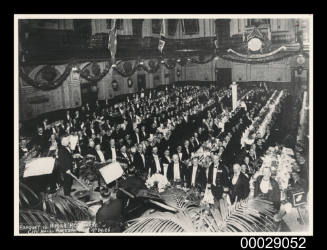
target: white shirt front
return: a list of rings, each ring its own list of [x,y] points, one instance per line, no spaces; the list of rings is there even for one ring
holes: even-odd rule
[[[178,153],[179,159],[182,160],[182,153]]]
[[[123,156],[127,159],[128,159],[128,157],[126,153],[122,153]]]
[[[267,180],[267,181],[263,179],[262,180],[260,184],[260,189],[262,192],[263,193],[268,193],[269,189],[273,189],[271,187],[270,180]]]
[[[218,169],[218,165],[216,169],[214,165],[213,174],[213,185],[216,186],[216,178]]]
[[[159,160],[158,155],[153,155],[155,161],[156,169],[156,173],[160,173],[161,172],[161,168]]]
[[[140,141],[138,133],[135,132],[136,136],[136,140],[138,144]]]
[[[145,166],[145,158],[143,153],[140,153],[144,166]]]
[[[175,163],[173,167],[174,167],[173,171],[174,169],[174,180],[176,180],[180,179],[180,173],[179,164],[177,163],[178,164]]]
[[[101,163],[104,163],[105,161],[104,155],[103,154],[101,150],[97,151],[97,153],[100,159]]]
[[[115,161],[116,161],[116,152],[115,148],[111,148],[112,156],[112,160]]]
[[[237,183],[239,176],[240,175],[234,175],[232,179],[232,184],[235,185]]]
[[[195,186],[196,175],[198,166],[193,166],[192,172],[192,176],[191,185],[194,186]]]

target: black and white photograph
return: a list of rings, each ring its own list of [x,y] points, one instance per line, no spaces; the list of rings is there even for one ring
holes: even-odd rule
[[[111,235],[129,236],[248,235],[313,235],[313,14],[293,14],[164,14],[86,14],[14,14],[14,234],[20,236],[63,235],[82,236]]]

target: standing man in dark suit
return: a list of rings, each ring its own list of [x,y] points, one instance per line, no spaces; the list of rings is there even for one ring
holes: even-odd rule
[[[138,127],[137,126],[131,134],[132,140],[135,145],[135,143],[139,144],[141,141],[140,132]]]
[[[241,166],[238,164],[234,164],[233,167],[233,175],[231,179],[230,194],[230,199],[231,203],[234,203],[235,201],[239,201],[248,197],[250,191],[249,186],[249,181],[241,171]]]
[[[158,155],[158,150],[157,146],[154,146],[152,149],[152,154],[149,155],[147,165],[146,167],[148,172],[148,176],[152,176],[152,175],[157,173],[162,174],[164,174],[163,168],[161,162],[161,160]]]
[[[59,147],[58,154],[58,158],[60,171],[62,176],[63,176],[63,181],[64,195],[69,196],[70,196],[71,189],[73,182],[73,180],[70,174],[73,170],[73,159],[69,146],[69,141],[68,137],[63,137],[61,141],[61,147]]]
[[[186,178],[187,186],[189,189],[191,187],[195,187],[202,191],[204,191],[206,187],[205,175],[204,168],[202,168],[199,164],[197,156],[192,159],[192,166],[188,169]]]
[[[173,158],[173,161],[168,165],[167,174],[167,178],[171,183],[172,181],[179,182],[185,182],[186,178],[185,169],[179,158],[177,154],[174,154],[172,158]]]
[[[136,169],[139,173],[143,173],[146,169],[146,163],[145,158],[144,149],[142,144],[138,144],[137,151],[134,155],[133,163]]]
[[[210,185],[213,196],[218,200],[220,200],[223,196],[223,194],[227,194],[229,190],[230,182],[228,176],[227,170],[219,163],[219,157],[216,155],[214,155],[212,164],[209,168],[209,172],[208,183]]]
[[[116,148],[115,141],[114,137],[113,139],[112,137],[110,140],[110,145],[109,150],[108,148],[105,152],[105,158],[108,160],[112,160],[110,161],[115,162],[117,157],[118,152]]]

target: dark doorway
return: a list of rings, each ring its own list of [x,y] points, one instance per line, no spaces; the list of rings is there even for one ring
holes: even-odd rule
[[[225,86],[229,86],[232,82],[232,72],[231,68],[216,68],[215,73],[216,77],[215,77],[218,84]]]
[[[138,91],[141,91],[143,88],[145,91],[146,85],[146,81],[145,74],[139,74],[141,75],[137,75],[137,81]]]

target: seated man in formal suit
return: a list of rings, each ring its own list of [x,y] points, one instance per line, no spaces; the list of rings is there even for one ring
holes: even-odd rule
[[[113,138],[110,139],[110,143],[109,150],[108,148],[105,152],[106,156],[104,157],[108,160],[111,160],[112,162],[116,162],[117,158],[117,154],[118,152],[116,148],[115,141],[115,139]]]
[[[118,160],[122,163],[126,164],[128,168],[132,163],[132,161],[130,156],[127,152],[127,148],[126,145],[121,145],[120,151],[118,152],[117,157],[119,158]]]
[[[38,127],[37,131],[37,135],[34,137],[33,138],[31,144],[35,147],[37,151],[40,156],[45,156],[48,152],[48,148],[49,144],[48,139],[47,140],[45,133],[44,135],[44,131],[42,127]]]
[[[96,158],[96,161],[100,163],[105,163],[106,161],[104,154],[101,149],[100,146],[100,144],[96,144],[95,146],[96,156],[95,154]]]
[[[87,157],[96,158],[97,153],[96,153],[94,140],[92,138],[89,138],[88,142],[89,140],[88,146],[86,150],[86,155]]]
[[[247,198],[249,194],[250,190],[249,185],[249,180],[241,171],[241,166],[238,164],[234,164],[233,167],[233,175],[231,179],[230,194],[230,199],[231,203],[233,203]]]

